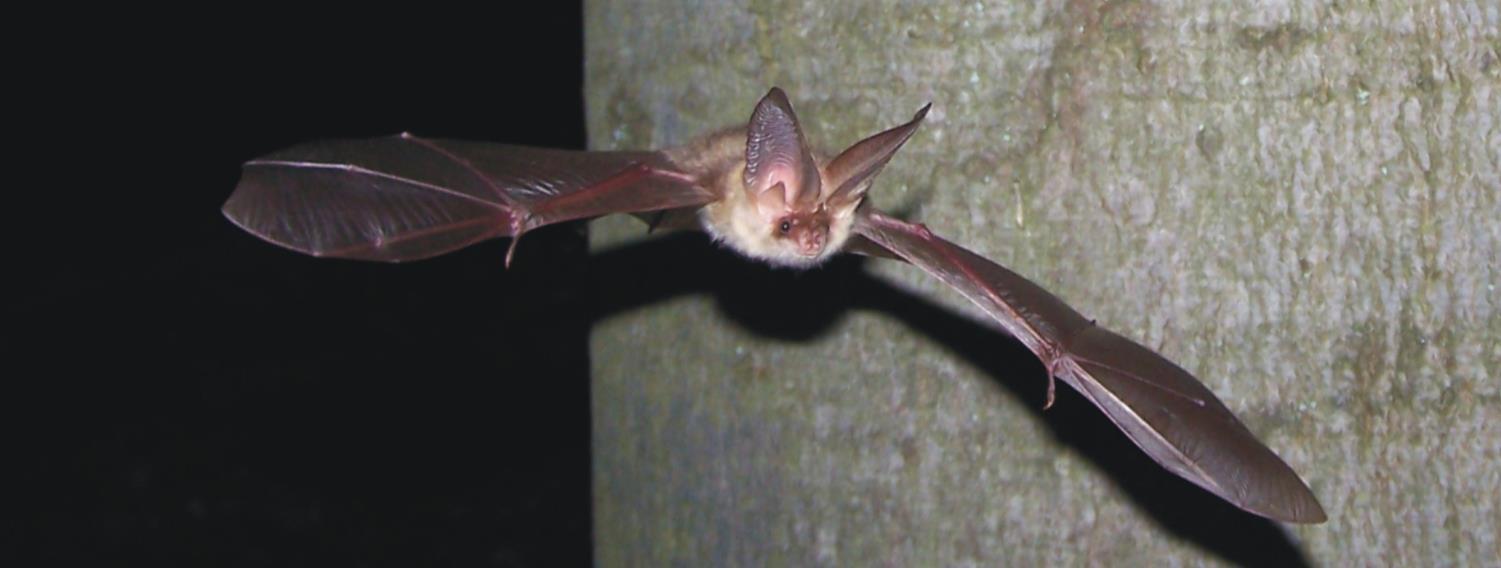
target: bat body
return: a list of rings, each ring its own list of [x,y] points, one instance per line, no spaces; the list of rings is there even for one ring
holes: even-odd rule
[[[1102,410],[1137,446],[1165,468],[1251,513],[1288,522],[1324,522],[1325,512],[1304,482],[1192,375],[1149,349],[1096,325],[1038,285],[917,225],[883,214],[864,202],[873,178],[914,133],[930,107],[924,106],[909,122],[866,138],[828,160],[811,153],[786,94],[774,88],[761,100],[745,126],[718,132],[677,148],[653,152],[578,152],[399,136],[379,139],[320,142],[297,146],[247,163],[239,186],[223,208],[227,217],[241,228],[276,244],[311,255],[394,262],[432,257],[490,238],[513,237],[512,249],[526,231],[547,224],[614,213],[633,213],[656,227],[698,228],[737,253],[781,267],[810,268],[845,250],[907,261],[957,289],[1042,360],[1050,378],[1047,405],[1052,403],[1052,380],[1063,380]]]

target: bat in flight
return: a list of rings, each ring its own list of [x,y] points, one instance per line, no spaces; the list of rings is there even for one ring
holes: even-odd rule
[[[748,123],[664,151],[604,152],[570,151],[399,136],[373,139],[312,142],[247,162],[239,185],[223,207],[224,214],[240,228],[275,244],[313,256],[396,262],[433,257],[491,238],[512,237],[507,264],[521,235],[543,225],[616,213],[632,213],[658,228],[701,228],[718,242],[750,258],[785,267],[811,268],[842,251],[898,259],[916,266],[958,290],[1043,361],[1049,380],[1047,406],[1052,404],[1055,379],[1067,383],[1106,414],[1132,442],[1163,467],[1248,512],[1293,523],[1322,523],[1327,517],[1314,495],[1290,467],[1253,435],[1205,386],[1183,369],[1149,349],[1096,325],[1040,286],[915,224],[884,214],[864,202],[873,179],[917,129],[931,105],[925,106],[907,123],[863,139],[829,160],[811,153],[787,96],[775,87],[757,103]]]

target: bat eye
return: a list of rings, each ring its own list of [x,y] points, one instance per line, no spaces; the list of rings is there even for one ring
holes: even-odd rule
[[[779,225],[779,229],[782,234],[787,234],[790,230],[792,224],[788,221],[783,220]]]

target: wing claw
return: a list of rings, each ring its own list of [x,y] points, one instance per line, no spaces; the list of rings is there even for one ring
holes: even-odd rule
[[[504,259],[504,266],[507,270],[511,267],[512,261],[520,239],[522,235],[518,234],[513,236],[511,242],[508,246]]]
[[[1051,408],[1055,402],[1056,388],[1056,378],[1058,374],[1057,364],[1057,359],[1055,359],[1047,365],[1047,386],[1045,402],[1042,410],[1047,410]]]

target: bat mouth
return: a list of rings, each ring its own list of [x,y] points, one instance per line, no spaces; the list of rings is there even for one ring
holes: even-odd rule
[[[824,239],[820,237],[810,237],[800,241],[798,249],[798,253],[804,257],[813,258],[822,254],[824,247]]]
[[[791,234],[792,240],[798,254],[805,257],[814,258],[822,254],[827,241],[826,224],[820,219],[815,218],[811,219],[799,219],[794,222]]]

